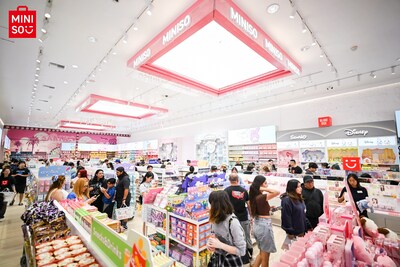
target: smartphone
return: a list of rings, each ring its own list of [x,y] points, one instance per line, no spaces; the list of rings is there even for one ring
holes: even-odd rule
[[[282,210],[282,207],[280,206],[276,207],[275,207],[271,209],[271,212],[275,212],[279,210]]]

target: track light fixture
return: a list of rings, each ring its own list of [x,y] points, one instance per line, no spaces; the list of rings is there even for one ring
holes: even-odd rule
[[[391,69],[391,74],[394,75],[395,73],[395,66],[392,66]]]
[[[372,72],[371,71],[370,76],[375,79],[377,77],[375,73],[376,72]]]
[[[147,15],[151,16],[152,15],[153,5],[150,3],[147,8],[146,13]]]
[[[296,10],[293,6],[290,16],[289,14],[289,17],[290,19],[294,19],[295,18]]]
[[[307,31],[307,30],[306,26],[304,22],[302,22],[302,33],[306,33]]]

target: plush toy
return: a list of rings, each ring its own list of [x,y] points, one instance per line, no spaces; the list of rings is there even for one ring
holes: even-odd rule
[[[368,250],[363,239],[361,237],[357,236],[353,236],[354,254],[356,259],[364,262],[368,264],[368,265],[372,265],[373,261],[373,256]]]
[[[385,255],[381,255],[377,257],[377,263],[380,265],[378,266],[391,267],[396,267],[396,263],[389,257]]]
[[[392,241],[393,241],[397,242],[399,239],[397,233],[396,233],[391,230],[387,228],[377,228],[377,231],[385,236],[385,238],[390,239]]]
[[[371,201],[367,198],[362,200],[361,200],[357,202],[357,205],[361,213],[365,210],[370,209],[371,213],[374,213],[374,210],[372,201]]]
[[[365,232],[371,237],[376,237],[379,235],[378,230],[377,232],[378,227],[373,220],[372,220],[368,218],[364,217],[360,219],[361,223],[362,226]]]

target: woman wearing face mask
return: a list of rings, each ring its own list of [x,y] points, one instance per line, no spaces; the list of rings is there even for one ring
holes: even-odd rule
[[[361,200],[366,199],[368,196],[368,192],[366,188],[361,186],[357,175],[353,173],[350,173],[347,177],[347,182],[351,192],[354,201],[356,205],[357,209],[360,213],[360,217],[368,217],[367,209],[362,212],[361,213],[357,205],[357,202]],[[338,199],[338,202],[341,203],[345,200],[345,193],[347,193],[347,191],[346,187],[344,187],[341,192]]]

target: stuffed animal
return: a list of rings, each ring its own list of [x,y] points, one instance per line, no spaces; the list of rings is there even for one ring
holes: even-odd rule
[[[380,265],[378,266],[391,267],[396,267],[396,263],[389,257],[385,255],[381,255],[377,257],[377,263]]]
[[[391,230],[387,228],[377,228],[377,230],[379,233],[384,235],[385,237],[386,238],[391,240],[392,241],[397,242],[399,239],[397,233],[396,233]]]
[[[370,209],[371,213],[374,213],[374,210],[372,201],[368,200],[368,198],[361,200],[357,202],[357,205],[361,213],[365,210]]]
[[[357,236],[353,236],[354,254],[355,258],[368,264],[368,265],[372,265],[373,261],[374,258],[372,253],[369,252],[367,248],[364,241],[361,237]]]
[[[372,220],[368,218],[364,217],[360,219],[361,223],[362,226],[365,232],[371,237],[377,237],[379,234],[377,228],[378,230],[378,227],[373,220]]]

